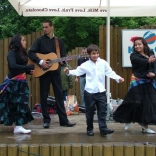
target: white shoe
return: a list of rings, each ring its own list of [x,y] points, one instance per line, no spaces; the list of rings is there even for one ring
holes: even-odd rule
[[[142,132],[144,133],[155,134],[156,132],[148,128],[145,128],[143,125],[142,127]]]
[[[27,130],[25,129],[21,126],[16,126],[14,129],[14,134],[23,133],[21,134],[26,134],[31,133],[31,130]]]
[[[125,123],[125,130],[128,130],[131,124],[132,123]]]

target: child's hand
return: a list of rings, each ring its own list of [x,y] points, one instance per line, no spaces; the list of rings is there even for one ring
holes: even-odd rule
[[[66,67],[64,70],[65,73],[68,74],[69,74],[69,69]]]
[[[76,77],[75,80],[75,82],[78,82],[78,77]]]
[[[30,70],[30,75],[33,75],[34,71],[35,70]]]
[[[151,72],[150,72],[146,75],[151,78],[156,76],[155,75],[155,74]]]
[[[120,78],[119,80],[119,84],[120,83],[124,82],[124,78]]]

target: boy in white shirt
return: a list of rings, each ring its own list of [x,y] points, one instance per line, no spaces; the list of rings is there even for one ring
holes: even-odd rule
[[[120,83],[124,81],[124,79],[115,73],[107,62],[99,57],[99,48],[96,44],[92,44],[87,47],[87,52],[89,56],[89,60],[85,62],[79,66],[74,70],[70,70],[67,68],[64,70],[66,74],[79,76],[85,74],[86,74],[86,82],[84,94],[84,98],[86,106],[86,116],[87,122],[86,120],[87,126],[87,134],[88,136],[92,136],[94,135],[93,128],[93,124],[94,110],[96,104],[98,119],[100,133],[101,137],[114,132],[114,130],[110,129],[108,129],[106,123],[107,105],[105,83],[105,76],[107,76],[111,78],[116,80],[119,84]]]

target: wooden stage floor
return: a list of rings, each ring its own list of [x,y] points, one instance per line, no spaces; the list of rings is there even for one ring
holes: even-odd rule
[[[86,123],[85,114],[83,113],[78,114],[80,115],[74,115],[68,116],[69,121],[72,122],[76,122],[76,126],[70,128],[66,127],[60,127],[59,124],[58,116],[56,115],[51,115],[51,117],[52,121],[49,129],[44,129],[42,125],[42,118],[40,115],[36,116],[34,121],[24,126],[26,128],[28,128],[32,130],[32,134],[18,134],[14,135],[13,132],[13,127],[11,126],[7,127],[9,126],[0,125],[0,144],[15,144],[13,143],[22,144],[57,144],[76,143],[82,143],[80,144],[87,143],[91,144],[98,143],[150,143],[154,144],[156,143],[156,139],[155,138],[156,134],[143,134],[141,131],[141,127],[137,124],[132,124],[129,130],[125,131],[124,128],[124,124],[117,123],[108,121],[107,123],[108,127],[115,130],[116,131],[112,134],[106,135],[105,137],[101,137],[99,133],[98,123],[97,123],[95,119],[94,126],[94,131],[95,135],[93,136],[87,136],[86,133]],[[152,129],[156,131],[156,126],[150,125],[149,127]]]

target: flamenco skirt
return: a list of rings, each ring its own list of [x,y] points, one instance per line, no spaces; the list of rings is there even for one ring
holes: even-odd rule
[[[119,105],[115,112],[113,114],[113,118],[116,122],[125,123],[129,123],[133,122],[133,123],[137,122],[137,123],[145,125],[148,124],[156,124],[156,91],[154,87],[153,87],[151,83],[144,83],[146,84],[141,84],[137,86],[131,88],[128,92],[123,101],[121,105]]]
[[[20,82],[12,80],[8,85],[4,92],[0,94],[0,118],[1,122],[5,125],[12,125],[13,123],[17,126],[20,126],[26,124],[34,119],[29,108],[28,103],[29,90],[28,87],[27,82]]]

